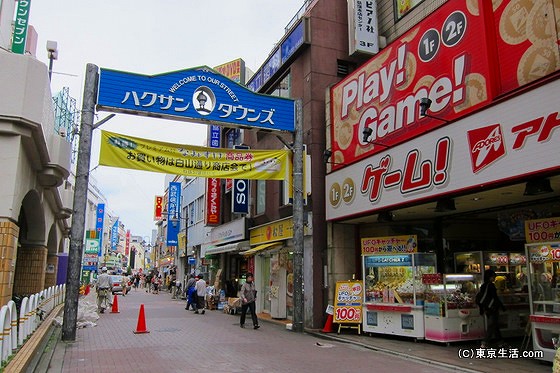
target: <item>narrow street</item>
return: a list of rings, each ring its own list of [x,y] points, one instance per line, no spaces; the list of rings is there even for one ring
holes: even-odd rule
[[[57,344],[48,372],[172,372],[351,372],[364,371],[389,372],[393,371],[442,372],[451,370],[371,350],[364,347],[318,338],[308,334],[299,334],[286,330],[283,326],[263,321],[259,330],[253,330],[249,323],[245,329],[239,328],[239,316],[228,315],[216,310],[208,311],[203,315],[184,310],[184,301],[172,300],[169,293],[163,292],[158,295],[133,290],[127,297],[118,296],[119,313],[102,313],[96,327],[78,329],[76,342],[68,344],[64,353],[64,343]],[[135,334],[141,304],[144,304],[147,334]],[[85,300],[92,302],[96,299],[90,294]]]

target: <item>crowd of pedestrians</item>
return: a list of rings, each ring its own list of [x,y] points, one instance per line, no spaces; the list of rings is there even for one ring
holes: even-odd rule
[[[172,299],[185,299],[186,303],[185,310],[192,310],[194,314],[204,314],[207,308],[206,303],[209,298],[214,296],[213,292],[214,288],[206,285],[207,283],[202,274],[190,274],[184,285],[181,279],[176,278],[175,272],[161,273],[156,270],[145,272],[139,271],[129,276],[123,275],[121,283],[122,289],[122,296],[127,296],[127,287],[131,287],[136,292],[143,289],[148,293],[157,295],[162,291],[168,291],[171,295]],[[244,329],[247,312],[251,315],[254,330],[260,327],[258,321],[255,304],[257,293],[254,282],[254,277],[252,273],[247,273],[245,282],[237,294],[240,299],[241,305],[240,326]],[[98,301],[98,309],[100,313],[103,313],[106,307],[110,307],[111,305],[109,296],[112,284],[106,268],[103,266],[102,273],[97,279]]]

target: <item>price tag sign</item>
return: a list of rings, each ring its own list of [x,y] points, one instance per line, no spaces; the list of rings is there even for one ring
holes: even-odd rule
[[[340,281],[336,283],[333,322],[336,323],[362,323],[362,309],[363,289],[363,285],[361,281]]]

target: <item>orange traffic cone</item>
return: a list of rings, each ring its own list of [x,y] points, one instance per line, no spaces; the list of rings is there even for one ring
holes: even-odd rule
[[[84,293],[85,296],[89,295],[90,291],[90,285],[88,285],[90,284],[86,285]]]
[[[134,331],[134,334],[150,333],[149,332],[146,327],[145,315],[144,308],[144,304],[141,304],[138,319],[136,331]]]
[[[115,293],[112,305],[112,308],[111,313],[119,313],[118,304],[118,298],[116,294]]]
[[[321,331],[324,333],[330,333],[334,332],[333,327],[333,315],[329,313],[325,324],[324,327]]]

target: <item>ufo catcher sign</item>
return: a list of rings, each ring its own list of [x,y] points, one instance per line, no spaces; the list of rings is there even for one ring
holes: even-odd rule
[[[337,281],[335,289],[335,299],[333,321],[335,323],[362,323],[362,309],[363,287],[361,281]]]

